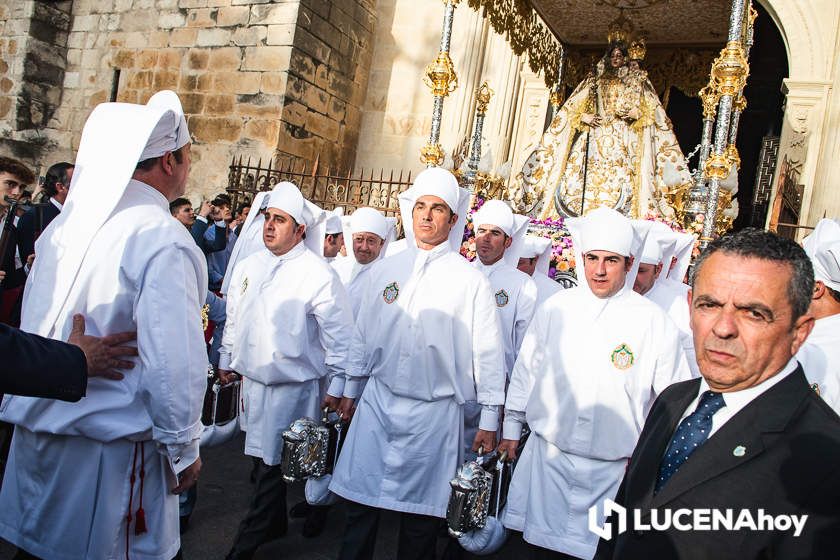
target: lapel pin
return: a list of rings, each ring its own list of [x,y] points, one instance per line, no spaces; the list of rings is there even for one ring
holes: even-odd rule
[[[740,445],[733,450],[733,455],[737,457],[742,457],[744,456],[746,452],[746,448],[744,446]]]

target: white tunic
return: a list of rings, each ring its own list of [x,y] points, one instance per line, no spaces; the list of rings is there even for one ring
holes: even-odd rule
[[[279,465],[282,452],[282,432],[300,417],[320,418],[320,384],[325,377],[331,381],[329,393],[340,397],[342,393],[348,344],[352,336],[352,315],[346,293],[337,276],[323,259],[310,251],[300,242],[285,255],[277,256],[266,249],[253,254],[237,264],[231,278],[227,300],[227,321],[220,351],[220,368],[238,371],[244,378],[244,415],[247,429],[245,454],[260,458],[268,465]]]
[[[626,287],[611,298],[599,299],[583,286],[558,293],[537,310],[521,347],[508,390],[504,434],[505,439],[519,439],[523,411],[532,432],[515,469],[503,522],[510,528],[523,531],[527,542],[582,558],[592,558],[599,537],[588,531],[588,509],[606,496],[613,499],[654,398],[671,383],[691,377],[675,326],[656,305]]]
[[[689,367],[694,377],[699,377],[700,373],[695,354],[693,336],[690,324],[690,310],[688,302],[688,293],[690,289],[686,284],[668,279],[664,279],[656,281],[649,291],[644,295],[659,306],[679,328],[681,334],[680,338]]]
[[[376,263],[369,274],[356,326],[344,395],[355,399],[361,378],[371,376],[360,399],[330,486],[335,493],[358,503],[399,511],[444,517],[449,494],[449,483],[462,459],[463,403],[472,400],[486,406],[482,413],[481,428],[495,430],[499,413],[491,406],[503,403],[505,386],[503,346],[488,280],[445,243],[429,251],[410,249]]]
[[[142,457],[146,456],[143,506],[149,531],[136,537],[133,522],[128,532],[131,559],[171,560],[179,548],[178,498],[169,491],[174,485],[174,475],[196,461],[202,426],[200,418],[206,382],[207,357],[199,314],[208,279],[204,257],[186,229],[171,217],[165,197],[148,185],[132,180],[114,211],[95,236],[56,324],[56,338],[67,338],[75,312],[85,315],[87,333],[96,336],[136,330],[139,359],[122,381],[90,378],[86,397],[77,403],[9,396],[2,403],[2,419],[18,425],[0,498],[0,535],[37,556],[51,559],[124,558],[126,554],[126,518],[130,494],[135,515],[139,500],[139,475],[132,490],[129,479],[137,441],[144,442],[136,467],[138,474]],[[28,282],[48,282],[36,266]],[[24,302],[24,324],[31,320]]]
[[[801,364],[807,379],[812,385],[816,384],[815,388],[823,399],[840,415],[840,314],[836,314],[816,320],[812,331],[795,357]]]
[[[484,265],[477,258],[472,264],[487,277],[490,283],[493,294],[493,303],[499,316],[505,355],[505,373],[509,377],[526,331],[534,314],[538,292],[536,284],[530,277],[502,259],[489,266]]]
[[[537,299],[536,306],[539,307],[545,301],[553,295],[563,290],[563,286],[559,283],[553,280],[546,275],[536,271],[532,277],[537,287]]]
[[[348,294],[354,318],[358,316],[358,312],[361,304],[362,292],[365,285],[365,279],[371,267],[376,261],[366,264],[361,264],[353,257],[345,257],[343,258],[334,260],[331,265],[338,275]]]

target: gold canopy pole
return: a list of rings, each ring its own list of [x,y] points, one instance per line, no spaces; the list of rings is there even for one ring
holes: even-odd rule
[[[731,165],[726,153],[729,136],[734,99],[742,93],[748,71],[748,66],[742,42],[745,0],[733,0],[727,44],[712,66],[712,79],[720,96],[718,107],[713,151],[703,168],[708,181],[708,194],[701,238],[701,247],[705,247],[712,239],[715,229],[720,193],[720,181],[727,177]]]
[[[439,143],[443,104],[444,98],[454,91],[458,85],[458,81],[452,61],[449,54],[454,13],[455,8],[460,0],[445,0],[445,8],[442,35],[437,58],[427,66],[424,72],[424,82],[431,90],[434,97],[434,103],[430,137],[429,141],[421,150],[420,161],[429,167],[440,166],[444,160],[444,152]]]

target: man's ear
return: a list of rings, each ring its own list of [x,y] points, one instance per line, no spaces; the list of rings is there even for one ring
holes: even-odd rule
[[[816,300],[820,299],[826,295],[826,288],[823,282],[819,280],[815,280],[814,288],[812,296],[812,300]]]
[[[625,271],[629,272],[633,265],[634,259],[633,255],[626,258]]]
[[[454,225],[456,224],[458,219],[458,215],[457,214],[453,212],[450,217],[449,222],[450,225]]]

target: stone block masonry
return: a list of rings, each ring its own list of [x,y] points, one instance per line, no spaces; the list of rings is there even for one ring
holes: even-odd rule
[[[193,138],[193,164],[188,194],[197,202],[224,189],[232,156],[260,158],[295,156],[319,161],[334,168],[349,168],[355,159],[359,134],[361,107],[367,87],[376,14],[372,0],[21,0],[0,6],[0,153],[22,158],[41,172],[57,160],[73,161],[85,120],[96,103],[112,100],[143,103],[158,89],[171,88],[180,94]]]

